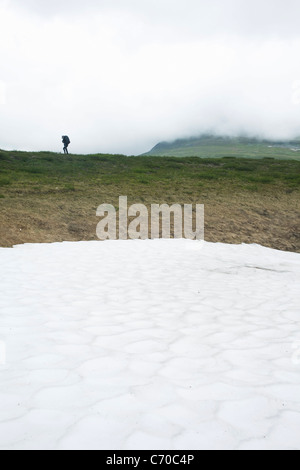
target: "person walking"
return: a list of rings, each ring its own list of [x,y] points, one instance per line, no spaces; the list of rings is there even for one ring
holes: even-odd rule
[[[67,136],[62,136],[62,141],[64,145],[64,149],[63,147],[64,154],[68,154],[69,153],[68,150],[68,145],[71,143],[69,137]]]

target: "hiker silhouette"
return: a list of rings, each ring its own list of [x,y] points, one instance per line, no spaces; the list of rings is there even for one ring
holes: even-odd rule
[[[68,145],[71,143],[69,137],[67,136],[62,136],[62,141],[64,145],[64,149],[63,147],[64,154],[68,154],[69,153],[68,150]]]

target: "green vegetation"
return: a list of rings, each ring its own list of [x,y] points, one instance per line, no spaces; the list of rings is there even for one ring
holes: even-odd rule
[[[158,144],[149,152],[143,155],[148,156],[174,156],[178,157],[195,156],[203,158],[209,157],[212,158],[233,157],[257,159],[268,158],[273,158],[287,160],[300,160],[300,140],[288,142],[276,142],[243,137],[237,138],[224,137],[208,135],[204,135],[198,138],[181,139],[173,142],[163,142]]]
[[[0,187],[2,186],[6,186],[11,184],[11,180],[8,178],[4,177],[0,177]]]
[[[32,153],[12,151],[0,151],[0,246],[29,242],[48,242],[68,240],[87,240],[96,239],[96,226],[99,220],[96,216],[96,208],[103,203],[112,204],[118,209],[118,196],[127,195],[129,204],[142,203],[148,206],[153,203],[170,204],[204,203],[206,208],[206,240],[213,241],[259,243],[281,249],[300,251],[299,216],[300,161],[268,158],[260,159],[227,157],[218,158],[178,157],[128,157],[120,155],[65,155],[46,152]]]
[[[187,189],[192,193],[200,184],[209,188],[212,182],[217,183],[221,187],[231,190],[239,188],[247,190],[248,186],[255,184],[259,190],[266,185],[273,186],[273,189],[298,189],[300,184],[300,162],[293,160],[286,161],[274,159],[238,159],[233,157],[213,158],[215,159],[192,157],[179,158],[175,157],[128,157],[120,155],[73,155],[66,157],[59,154],[51,154],[47,152],[32,153],[0,151],[0,187],[12,197],[20,191],[25,193],[29,191],[37,193],[62,191],[69,192],[90,192],[101,184],[107,188],[112,185],[117,188],[121,186],[123,191],[131,192],[134,187],[137,194],[142,186],[149,186],[161,190],[179,185],[181,189]]]

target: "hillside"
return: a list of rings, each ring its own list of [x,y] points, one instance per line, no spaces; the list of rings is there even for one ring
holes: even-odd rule
[[[156,157],[130,157],[111,155],[63,155],[46,152],[34,153],[0,151],[0,247],[23,243],[92,240],[96,239],[96,227],[99,221],[96,212],[98,205],[105,203],[114,205],[118,210],[119,196],[128,195],[128,204],[143,203],[149,208],[151,204],[196,204],[205,203],[205,240],[213,242],[238,243],[256,243],[277,249],[300,252],[299,199],[300,177],[300,161],[291,160],[226,158],[215,159]]]
[[[277,141],[259,140],[254,138],[240,137],[227,137],[208,135],[203,135],[198,137],[177,140],[172,142],[161,142],[148,152],[142,155],[147,156],[172,156],[179,157],[194,156],[206,158],[238,157],[251,158],[264,158],[268,157],[282,159],[291,159],[300,160],[300,139],[288,142],[282,141]]]

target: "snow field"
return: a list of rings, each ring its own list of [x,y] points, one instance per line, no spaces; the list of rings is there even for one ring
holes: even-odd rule
[[[179,240],[88,242],[17,246],[12,249],[0,249],[0,344],[5,346],[5,360],[0,361],[0,449],[182,449],[299,449],[300,407],[300,301],[299,296],[300,256],[253,245],[238,246]]]

